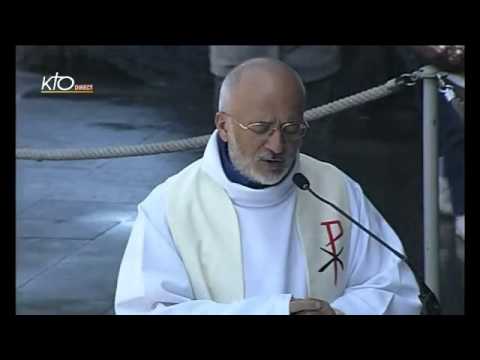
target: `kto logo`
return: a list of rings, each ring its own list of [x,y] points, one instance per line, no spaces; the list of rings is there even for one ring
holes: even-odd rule
[[[53,76],[51,76],[47,79],[45,75],[42,82],[41,93],[94,93],[93,84],[83,84],[79,85],[75,84],[73,77],[67,76],[59,76],[58,72]]]

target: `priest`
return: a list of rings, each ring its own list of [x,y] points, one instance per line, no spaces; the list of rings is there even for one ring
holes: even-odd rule
[[[115,314],[178,315],[182,314],[299,315],[420,314],[419,286],[413,274],[406,264],[333,208],[319,201],[309,193],[300,190],[291,179],[299,172],[309,179],[312,189],[340,208],[399,252],[404,251],[398,236],[364,194],[356,182],[336,167],[300,153],[303,138],[309,129],[303,117],[306,93],[301,80],[294,70],[280,60],[257,58],[241,63],[227,75],[220,90],[219,107],[215,117],[216,128],[208,142],[203,157],[156,187],[138,207],[138,213],[120,267],[115,298]]]

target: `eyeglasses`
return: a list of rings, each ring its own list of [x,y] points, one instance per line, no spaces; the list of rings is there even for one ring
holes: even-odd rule
[[[225,112],[220,112],[230,117],[238,126],[244,130],[249,130],[253,132],[257,135],[267,138],[273,134],[274,130],[279,130],[284,137],[289,140],[293,141],[298,140],[304,137],[309,126],[307,122],[287,122],[282,124],[278,126],[275,122],[253,122],[245,125],[237,121],[234,116],[230,114]]]

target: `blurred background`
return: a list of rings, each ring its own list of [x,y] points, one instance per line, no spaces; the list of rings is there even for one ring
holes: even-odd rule
[[[75,148],[150,143],[203,135],[213,132],[218,88],[225,73],[239,62],[255,56],[279,57],[297,69],[304,80],[309,94],[308,107],[315,107],[345,96],[376,86],[422,65],[422,60],[406,46],[93,46],[16,46],[16,147],[43,148]],[[118,269],[136,212],[136,206],[161,182],[201,156],[203,150],[148,156],[112,159],[69,161],[16,160],[16,314],[113,314],[113,300]],[[305,139],[303,152],[336,165],[358,182],[400,237],[408,255],[418,269],[423,269],[422,180],[422,129],[420,91],[418,85],[394,95],[314,122]],[[455,217],[451,210],[440,213],[440,248],[441,280],[440,299],[446,314],[464,314],[464,264],[456,250]],[[74,77],[76,84],[93,84],[94,94],[40,94],[42,79],[56,74]]]

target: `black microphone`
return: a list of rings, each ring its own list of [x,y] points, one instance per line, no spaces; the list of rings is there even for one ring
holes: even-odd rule
[[[334,204],[318,195],[311,190],[309,181],[302,173],[296,173],[293,177],[293,181],[297,187],[304,191],[306,190],[312,194],[316,198],[332,207],[372,237],[406,263],[414,275],[420,288],[420,293],[419,297],[423,306],[422,313],[427,314],[433,314],[437,315],[441,313],[441,310],[439,302],[436,296],[418,275],[413,266],[408,260],[407,257],[394,249],[376,235],[350,216],[344,211]]]

